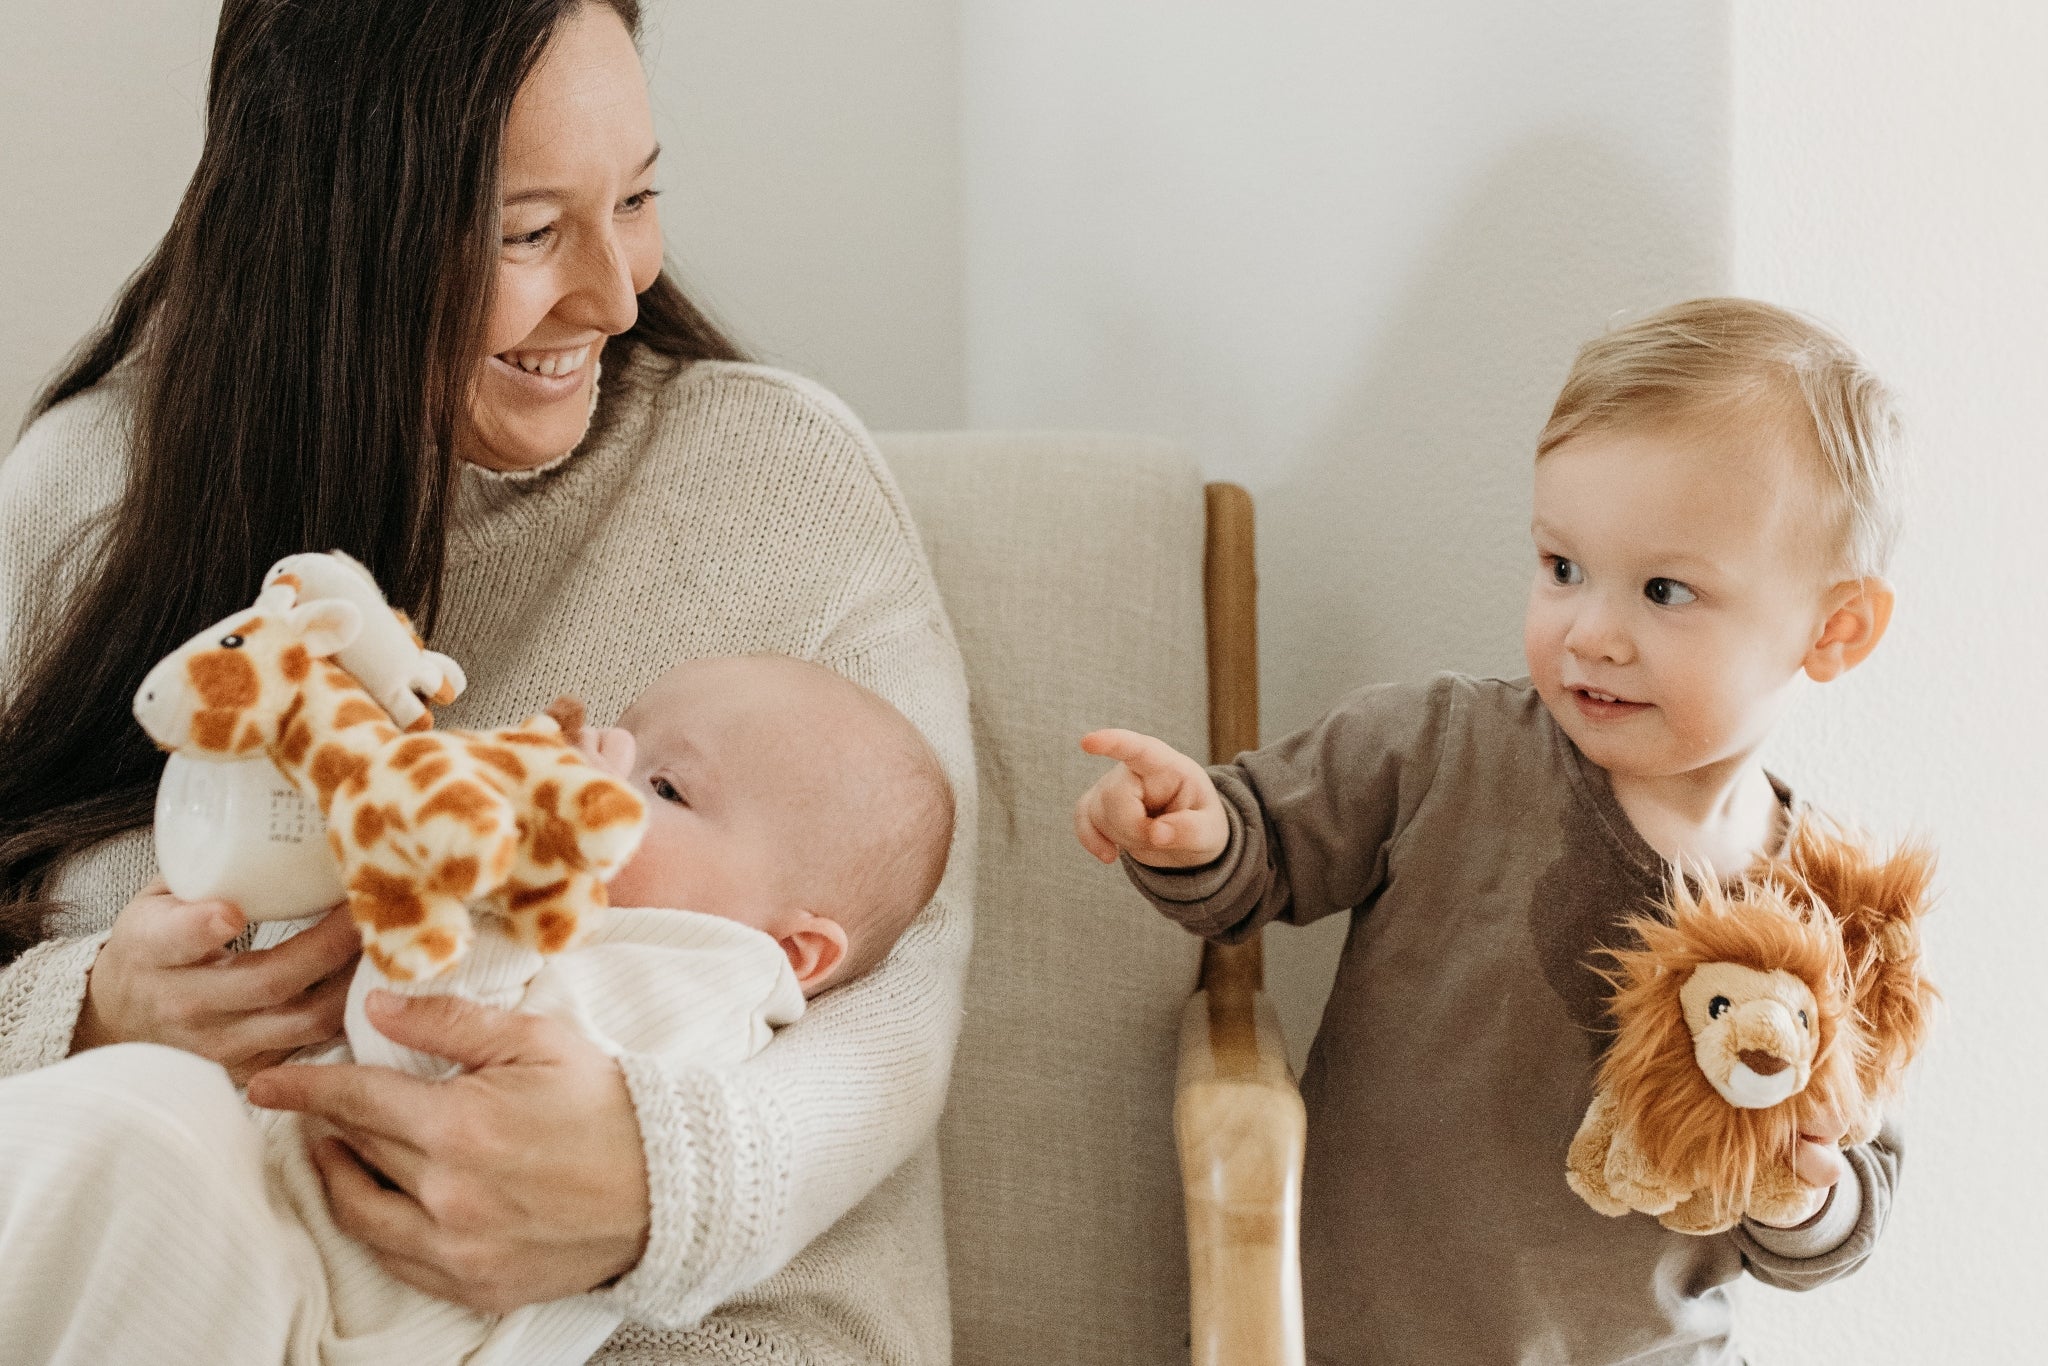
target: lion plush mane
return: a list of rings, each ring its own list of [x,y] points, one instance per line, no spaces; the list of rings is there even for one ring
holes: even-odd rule
[[[1791,1168],[1801,1134],[1817,1130],[1816,1117],[1832,1114],[1848,1122],[1847,1142],[1868,1141],[1926,1034],[1936,993],[1922,974],[1917,921],[1928,907],[1933,857],[1914,844],[1883,855],[1829,822],[1809,815],[1794,830],[1784,853],[1729,890],[1674,877],[1661,910],[1628,923],[1635,946],[1607,951],[1612,1041],[1597,1070],[1595,1096],[1567,1164],[1572,1187],[1603,1213],[1649,1212],[1682,1231],[1704,1233],[1729,1226],[1754,1204],[1776,1209],[1797,1192]],[[1700,968],[1725,963],[1761,974],[1788,973],[1811,992],[1813,1052],[1806,1084],[1776,1103],[1754,1109],[1732,1103],[1704,1073],[1680,994]]]

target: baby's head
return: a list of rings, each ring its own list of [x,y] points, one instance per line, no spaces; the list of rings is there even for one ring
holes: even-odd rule
[[[1533,533],[1539,558],[1524,625],[1527,659],[1538,693],[1564,730],[1596,764],[1637,778],[1676,776],[1754,753],[1803,677],[1827,682],[1863,660],[1885,632],[1894,596],[1883,576],[1901,521],[1903,440],[1889,393],[1845,342],[1809,319],[1753,300],[1705,299],[1680,304],[1618,329],[1581,350],[1539,441],[1535,472]]]
[[[783,945],[807,996],[851,980],[878,964],[933,894],[944,871],[953,827],[952,789],[932,749],[913,725],[879,696],[819,665],[778,655],[688,660],[657,679],[632,702],[615,729],[587,732],[581,744],[603,767],[628,779],[647,801],[650,822],[638,852],[610,883],[609,898],[615,905],[681,908],[727,917],[763,930]]]

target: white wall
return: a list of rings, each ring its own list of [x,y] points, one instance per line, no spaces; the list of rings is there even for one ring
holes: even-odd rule
[[[688,287],[756,355],[809,373],[837,390],[875,426],[959,426],[964,410],[958,120],[958,6],[951,0],[868,0],[858,6],[765,0],[739,5],[700,0],[649,2],[644,46],[664,159],[660,178],[669,247]],[[165,229],[199,152],[206,71],[219,0],[5,5],[0,72],[0,398],[0,449],[5,449],[35,389],[85,331]]]
[[[1443,0],[1428,5],[1117,0],[965,0],[963,104],[968,287],[969,421],[980,427],[1091,427],[1166,432],[1188,441],[1211,475],[1245,482],[1259,503],[1264,719],[1269,737],[1307,722],[1352,686],[1448,669],[1521,673],[1520,614],[1529,572],[1527,485],[1534,440],[1573,352],[1613,314],[1724,287],[1728,269],[1726,8],[1715,0],[1529,4]],[[1297,1052],[1312,1034],[1344,927],[1339,919],[1266,936],[1276,997]]]
[[[0,288],[0,451],[8,447],[33,394],[98,317],[119,285],[143,260],[168,225],[199,152],[206,75],[218,0],[157,0],[149,4],[12,4],[4,9],[5,45],[0,51]]]
[[[856,5],[799,0],[654,0],[646,5],[645,53],[664,155],[662,212],[670,252],[687,287],[757,356],[811,375],[841,394],[873,428],[959,427],[964,419],[963,298],[958,93],[959,6],[955,0],[864,0]]]
[[[1905,0],[1740,0],[1735,6],[1736,283],[1743,291],[1812,309],[1847,331],[1902,393],[1919,449],[1922,476],[1897,574],[1901,597],[1894,633],[1864,670],[1810,697],[1780,748],[1779,762],[1817,795],[1888,830],[1932,833],[1944,857],[1944,907],[1928,928],[1934,969],[1948,997],[1946,1017],[1912,1090],[1906,1181],[1883,1248],[1859,1275],[1809,1298],[1753,1292],[1758,1365],[1996,1363],[2044,1360],[2039,1323],[2048,1158],[2048,998],[2037,977],[2048,950],[2037,843],[2048,829],[2048,716],[2038,698],[2048,671],[2048,584],[2035,557],[2048,507],[2048,264],[2041,227],[2048,204],[2048,94],[2039,59],[2048,49],[2048,10],[2032,0],[1987,0],[1962,8]]]

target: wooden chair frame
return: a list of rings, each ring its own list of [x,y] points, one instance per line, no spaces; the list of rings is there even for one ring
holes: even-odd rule
[[[1191,1355],[1194,1366],[1304,1366],[1299,1259],[1300,1189],[1306,1118],[1275,1013],[1263,992],[1261,944],[1255,939],[1236,946],[1205,945],[1199,985],[1184,1013],[1176,1084],[1175,1131],[1183,1179],[1190,1266]],[[1253,504],[1247,491],[1230,483],[1206,485],[1205,593],[1211,761],[1220,763],[1257,746],[1259,730]]]

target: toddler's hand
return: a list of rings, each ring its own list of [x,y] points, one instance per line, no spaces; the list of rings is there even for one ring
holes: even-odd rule
[[[1159,740],[1127,730],[1105,728],[1081,738],[1082,750],[1119,761],[1116,767],[1103,775],[1077,802],[1074,830],[1082,846],[1104,863],[1114,862],[1120,849],[1148,866],[1171,868],[1197,867],[1219,858],[1228,844],[1228,826],[1221,799],[1210,777],[1199,764]]]
[[[1781,1226],[1795,1227],[1816,1215],[1825,1203],[1830,1190],[1850,1171],[1839,1144],[1848,1131],[1847,1121],[1831,1109],[1809,1116],[1801,1133],[1794,1159],[1794,1170],[1809,1192],[1809,1199],[1800,1216]]]

